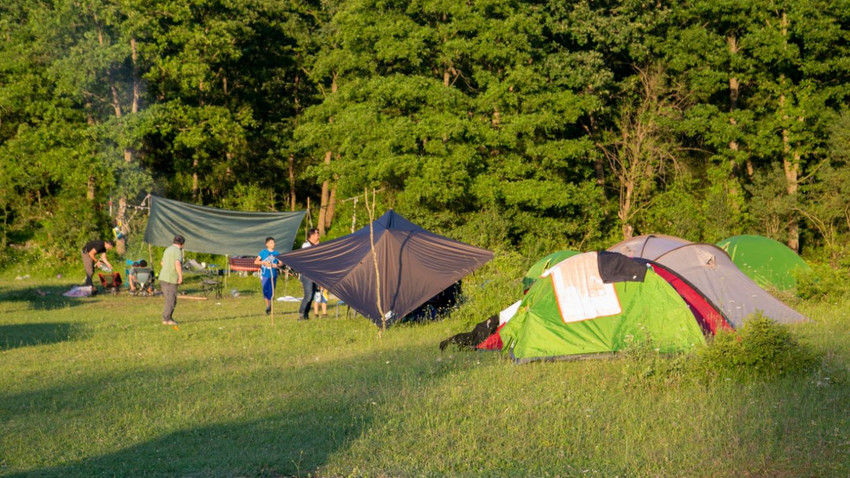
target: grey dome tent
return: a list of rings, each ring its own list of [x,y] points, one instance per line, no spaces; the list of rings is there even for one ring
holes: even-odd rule
[[[684,245],[691,244],[692,242],[678,237],[658,234],[651,234],[632,237],[608,248],[608,252],[615,252],[620,253],[628,257],[635,257],[653,260],[657,257],[665,253]]]
[[[637,246],[630,246],[629,251],[633,257],[640,257],[654,261],[672,270],[707,298],[720,310],[734,328],[740,328],[747,316],[758,312],[778,323],[792,323],[810,320],[792,309],[760,287],[740,270],[725,251],[711,244],[693,243],[668,236],[640,236],[641,240],[635,242]],[[623,253],[623,242],[608,249],[610,251]],[[676,247],[676,242],[682,243]]]
[[[381,327],[385,318],[386,325],[391,325],[430,299],[493,258],[492,252],[432,233],[414,224],[391,210],[373,222],[371,234],[368,225],[351,234],[308,248],[293,251],[279,256],[283,263],[330,291],[359,313]],[[377,270],[373,256],[371,235],[373,236]]]

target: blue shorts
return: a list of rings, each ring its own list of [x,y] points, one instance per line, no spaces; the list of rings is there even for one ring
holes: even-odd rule
[[[273,299],[273,280],[271,277],[262,277],[261,280],[263,297],[266,299],[271,300]],[[276,284],[276,277],[274,278],[274,284]]]

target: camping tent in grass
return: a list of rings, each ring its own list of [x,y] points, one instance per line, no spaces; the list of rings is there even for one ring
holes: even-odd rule
[[[647,259],[633,258],[639,262],[644,262],[656,273],[670,284],[686,302],[704,333],[714,335],[720,330],[732,330],[732,326],[723,314],[721,310],[698,290],[672,270],[656,262]]]
[[[633,237],[608,248],[608,252],[615,252],[620,253],[629,257],[638,257],[652,259],[660,255],[683,245],[691,244],[691,241],[672,236],[651,234]]]
[[[565,259],[579,253],[578,251],[562,250],[552,253],[542,258],[530,267],[523,278],[522,278],[523,290],[527,290],[535,281],[541,277],[546,270]]]
[[[645,265],[619,254],[590,252],[573,256],[552,267],[548,276],[534,283],[522,301],[516,314],[499,332],[505,348],[520,362],[561,357],[615,352],[624,349],[631,343],[650,342],[653,347],[663,352],[684,351],[704,341],[704,336],[687,304],[670,284]]]
[[[759,312],[778,323],[790,323],[806,321],[806,317],[790,308],[761,288],[741,271],[724,251],[716,246],[709,244],[690,243],[655,256],[647,255],[643,257],[652,260],[672,270],[691,285],[720,310],[731,325],[735,328],[742,326],[745,318],[750,315]]]
[[[427,231],[390,210],[370,225],[353,233],[313,247],[293,251],[279,256],[282,262],[330,291],[359,313],[379,326],[392,324],[493,258],[492,252],[459,242]],[[374,237],[374,256],[372,252],[372,237]]]
[[[705,335],[714,335],[720,330],[732,330],[731,326],[721,311],[697,290],[677,274],[668,268],[650,260],[639,258],[633,258],[638,262],[643,263],[671,285],[687,304],[700,327]],[[517,302],[498,313],[499,322],[498,329],[475,347],[482,350],[502,350],[503,344],[499,332],[503,326],[515,316],[522,302]]]
[[[795,270],[811,270],[807,263],[793,251],[782,243],[766,237],[755,235],[738,235],[726,239],[716,244],[727,252],[732,260],[739,268],[743,272],[761,287],[782,290],[790,290],[796,288]]]

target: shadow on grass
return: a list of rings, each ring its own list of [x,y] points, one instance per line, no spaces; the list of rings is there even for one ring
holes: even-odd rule
[[[212,322],[217,322],[250,319],[264,318],[270,321],[270,317],[261,310],[256,312],[252,312],[236,315],[231,315],[220,317],[197,319],[194,318],[182,320],[181,323],[186,324]],[[275,318],[278,318],[288,320],[292,320],[297,315],[297,311],[290,311],[286,312],[275,312]]]
[[[72,286],[68,285],[40,285],[40,286],[20,288],[6,288],[0,289],[0,301],[17,302],[27,302],[32,309],[41,310],[51,310],[76,306],[83,305],[89,301],[94,300],[98,297],[65,297],[62,294],[70,290]]]
[[[82,335],[79,331],[79,329],[68,323],[32,323],[30,324],[22,324],[0,325],[0,351],[23,347],[57,343],[78,338]]]
[[[394,397],[397,389],[426,387],[449,371],[442,365],[412,363],[408,368],[387,370],[386,360],[410,360],[407,350],[403,356],[393,354],[356,356],[327,363],[285,367],[273,366],[243,373],[210,375],[200,371],[210,363],[204,360],[128,374],[120,372],[21,394],[0,395],[0,401],[8,405],[0,416],[0,428],[9,419],[38,422],[48,437],[54,427],[68,440],[66,427],[63,418],[52,416],[56,409],[75,411],[97,419],[96,430],[82,429],[83,436],[64,443],[41,443],[44,447],[60,446],[66,449],[61,455],[83,457],[75,461],[26,470],[7,468],[5,476],[17,477],[170,476],[250,476],[273,477],[313,476],[337,454],[359,439],[380,418],[382,401]],[[75,443],[86,443],[93,436],[111,436],[109,447],[118,451],[87,457],[84,444],[77,450]],[[139,433],[156,438],[134,443],[131,437]],[[140,415],[131,411],[127,416],[114,413],[116,409],[143,411]],[[186,390],[204,381],[202,393]],[[115,436],[114,431],[125,427],[125,436]],[[231,357],[235,362],[244,363],[247,357]],[[134,421],[145,430],[132,431]],[[145,383],[145,392],[137,391],[139,383]],[[110,384],[108,393],[103,391],[104,383]],[[188,416],[178,410],[192,410]]]

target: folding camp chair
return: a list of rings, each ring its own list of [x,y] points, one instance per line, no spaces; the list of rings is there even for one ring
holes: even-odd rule
[[[105,274],[103,273],[98,273],[99,278],[104,292],[108,291],[114,294],[118,293],[121,285],[123,282],[121,278],[120,273],[114,272]]]
[[[132,293],[137,296],[142,295],[142,296],[153,295],[154,276],[152,268],[147,267],[133,267],[128,274],[128,280],[132,285]]]
[[[202,294],[206,297],[209,293],[214,293],[216,299],[221,299],[223,295],[222,292],[223,287],[222,284],[222,279],[225,271],[221,269],[212,269],[209,275],[201,278]]]

